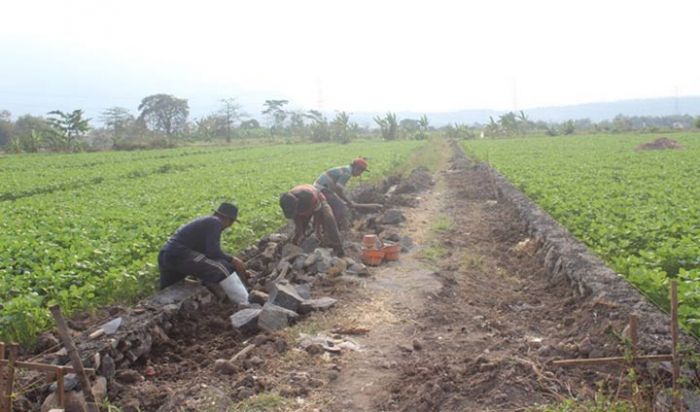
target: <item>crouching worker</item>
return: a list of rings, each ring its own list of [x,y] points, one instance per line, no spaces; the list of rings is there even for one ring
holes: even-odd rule
[[[297,245],[305,238],[308,225],[313,216],[314,226],[315,230],[320,239],[324,239],[327,244],[332,247],[338,256],[343,257],[344,253],[337,224],[331,208],[328,204],[325,197],[315,186],[304,184],[295,187],[288,192],[280,195],[280,205],[286,218],[294,220],[295,228],[295,234],[292,242]],[[323,235],[320,234],[321,226],[323,229]]]
[[[176,283],[190,275],[198,278],[212,291],[217,290],[216,285],[227,279],[226,286],[222,284],[228,295],[239,304],[248,304],[248,293],[240,278],[235,273],[247,280],[248,274],[242,261],[223,252],[220,247],[220,240],[222,231],[231,226],[237,220],[238,210],[234,204],[228,203],[222,203],[213,215],[196,219],[180,227],[170,238],[161,250],[158,257],[158,261],[160,273],[160,289],[165,288]],[[227,286],[233,287],[233,293],[229,293]]]
[[[367,160],[363,158],[357,158],[348,166],[341,166],[329,169],[319,176],[313,185],[319,189],[326,198],[333,212],[338,226],[344,230],[347,226],[347,209],[355,207],[357,205],[349,199],[344,192],[344,188],[351,177],[356,177],[361,176],[363,172],[367,171],[368,165]]]

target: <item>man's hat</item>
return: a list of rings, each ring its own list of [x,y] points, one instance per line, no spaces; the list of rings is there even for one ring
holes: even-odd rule
[[[223,202],[214,212],[219,215],[229,218],[236,221],[238,213],[238,209],[235,204]]]
[[[369,172],[368,167],[368,163],[366,159],[360,157],[354,160],[353,161],[351,165],[354,166],[358,167],[364,171],[365,171]]]

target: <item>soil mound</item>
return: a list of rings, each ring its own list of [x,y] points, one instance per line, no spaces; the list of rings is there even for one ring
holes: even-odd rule
[[[640,145],[636,147],[635,151],[659,150],[676,149],[683,149],[683,146],[676,141],[665,137],[661,137],[651,142]]]

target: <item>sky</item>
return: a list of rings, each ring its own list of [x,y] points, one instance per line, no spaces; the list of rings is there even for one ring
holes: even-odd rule
[[[166,93],[189,99],[193,114],[215,109],[221,98],[236,97],[249,111],[258,110],[265,99],[288,99],[294,108],[350,111],[404,111],[431,112],[482,109],[506,110],[627,99],[700,94],[700,55],[697,51],[697,20],[700,13],[699,1],[534,0],[524,1],[366,1],[362,0],[288,1],[189,1],[3,0],[0,4],[0,106],[18,114],[26,112],[40,114],[53,109],[83,108],[89,113],[97,113],[109,106],[124,106],[135,112],[141,98],[154,93]]]

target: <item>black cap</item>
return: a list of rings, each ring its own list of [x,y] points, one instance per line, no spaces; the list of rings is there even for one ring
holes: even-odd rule
[[[219,215],[230,218],[233,220],[237,219],[238,212],[238,208],[235,204],[223,202],[214,212]]]

